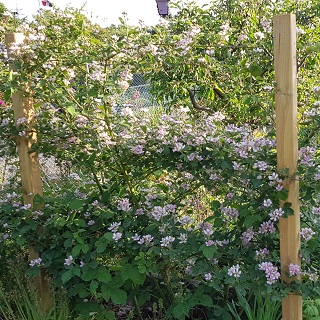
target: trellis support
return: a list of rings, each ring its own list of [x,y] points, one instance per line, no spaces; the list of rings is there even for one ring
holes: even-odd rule
[[[280,244],[281,276],[282,282],[289,283],[295,280],[299,280],[299,276],[290,278],[287,276],[290,263],[301,265],[301,260],[299,256],[300,244],[300,223],[299,200],[299,183],[297,175],[298,153],[298,135],[297,112],[297,71],[296,48],[296,18],[294,14],[286,14],[284,15],[275,15],[274,20],[274,59],[276,90],[275,97],[276,121],[277,166],[279,172],[285,175],[283,186],[288,190],[288,197],[286,201],[290,203],[294,213],[286,218],[280,218],[279,226],[280,230]],[[300,294],[291,293],[282,300],[282,320],[302,320],[302,298]],[[282,206],[284,201],[279,204]]]
[[[21,90],[16,90],[12,96],[12,102],[14,110],[14,120],[16,125],[18,119],[25,118],[27,125],[27,131],[16,139],[19,158],[20,171],[24,205],[29,204],[33,205],[33,199],[35,195],[43,195],[42,183],[39,164],[38,155],[36,152],[30,152],[32,145],[37,139],[36,132],[34,126],[35,123],[33,101],[28,85],[26,83]],[[49,310],[52,305],[52,297],[51,299],[49,284],[45,273],[45,269],[40,268],[40,273],[35,279],[35,285],[38,290],[41,301],[45,310]],[[23,44],[25,39],[24,35],[20,33],[6,34],[6,43],[8,55],[9,58],[15,58],[19,51],[13,48],[17,45]],[[39,257],[38,253],[32,248],[29,248],[30,259],[35,259]],[[11,63],[10,68],[13,72],[15,70],[14,63]]]

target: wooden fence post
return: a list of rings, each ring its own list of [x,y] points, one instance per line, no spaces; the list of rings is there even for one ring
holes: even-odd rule
[[[290,263],[300,265],[301,261],[299,256],[300,244],[300,223],[299,200],[299,184],[298,177],[296,176],[298,160],[298,137],[297,114],[297,72],[296,49],[296,28],[295,15],[291,14],[279,15],[274,17],[274,60],[276,87],[275,101],[276,115],[276,129],[277,159],[278,169],[281,173],[284,169],[288,175],[284,182],[284,186],[289,192],[288,197],[286,201],[292,203],[291,207],[294,211],[294,215],[284,218],[280,218],[280,247],[281,269],[281,278],[283,282],[289,283],[293,280],[299,279],[299,277],[292,278],[288,278],[287,274]],[[282,320],[302,320],[302,297],[292,293],[282,300]]]
[[[33,205],[33,199],[35,195],[43,195],[42,183],[39,163],[38,154],[35,152],[30,153],[32,143],[36,142],[37,138],[35,129],[34,128],[34,114],[33,101],[31,96],[26,96],[23,92],[30,92],[27,84],[23,86],[23,91],[17,91],[13,93],[12,100],[14,111],[14,120],[17,125],[17,119],[25,118],[28,129],[26,133],[16,139],[19,158],[20,171],[23,194],[23,198],[24,204],[29,204]],[[38,290],[41,301],[45,310],[49,310],[52,305],[52,297],[51,299],[49,284],[47,280],[45,270],[41,267],[40,274],[35,279],[35,285]],[[12,50],[12,46],[23,43],[25,38],[23,34],[20,33],[6,34],[6,44],[9,58],[14,58],[18,51]],[[35,259],[40,256],[33,250],[33,248],[29,248],[30,259]],[[9,67],[14,71],[14,66]]]

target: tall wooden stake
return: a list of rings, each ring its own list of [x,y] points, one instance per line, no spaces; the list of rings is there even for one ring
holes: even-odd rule
[[[16,139],[18,150],[23,196],[24,204],[29,204],[33,205],[33,197],[38,194],[42,196],[43,195],[42,182],[40,174],[40,170],[38,156],[36,152],[30,153],[32,143],[36,142],[37,138],[34,126],[34,110],[32,97],[26,97],[22,91],[16,91],[12,97],[14,112],[14,120],[17,125],[17,119],[25,118],[28,129],[26,133]],[[42,304],[47,311],[51,307],[52,303],[48,281],[47,281],[44,269],[41,269],[39,275],[36,279],[36,287],[38,288]],[[8,54],[8,57],[14,58],[17,53],[11,49],[13,44],[20,44],[24,42],[24,35],[19,33],[5,35]],[[31,247],[29,250],[30,259],[35,259],[40,256]],[[28,86],[24,85],[23,91],[28,92]],[[10,69],[15,69],[12,65]]]
[[[296,175],[298,159],[298,138],[297,115],[297,72],[296,49],[296,28],[295,15],[289,14],[287,15],[278,15],[274,17],[274,58],[276,89],[275,99],[276,111],[276,128],[277,156],[278,170],[281,171],[285,170],[288,175],[284,182],[284,187],[289,191],[287,202],[292,203],[291,207],[294,211],[294,215],[284,218],[280,218],[280,243],[281,275],[282,281],[288,283],[293,280],[286,275],[290,263],[301,265],[299,254],[300,244],[299,180]],[[301,295],[290,294],[282,300],[282,320],[302,320],[302,299]]]

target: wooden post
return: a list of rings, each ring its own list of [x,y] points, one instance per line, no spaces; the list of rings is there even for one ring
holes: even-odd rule
[[[299,181],[296,175],[298,159],[298,138],[297,115],[297,76],[296,53],[296,28],[295,15],[290,14],[286,15],[278,15],[274,17],[274,58],[276,89],[275,99],[276,111],[276,133],[278,171],[286,170],[288,175],[284,182],[284,188],[289,191],[288,197],[286,201],[292,203],[291,207],[294,211],[294,215],[284,218],[280,218],[280,243],[281,275],[282,281],[288,283],[293,280],[286,275],[290,263],[301,265],[299,254],[300,246],[300,223],[299,200]],[[302,320],[302,295],[290,294],[282,300],[282,320]],[[299,277],[295,277],[294,280],[299,279]]]
[[[23,192],[23,198],[24,204],[29,204],[33,205],[33,197],[38,194],[42,196],[43,193],[38,156],[36,152],[30,153],[32,145],[37,139],[36,132],[34,128],[34,114],[33,101],[31,96],[25,96],[24,92],[30,92],[27,84],[23,87],[23,91],[17,91],[13,93],[12,99],[14,111],[14,120],[17,125],[17,119],[26,118],[27,129],[25,134],[16,139],[18,150],[20,170],[21,180]],[[49,285],[46,277],[45,270],[41,268],[39,276],[36,279],[36,286],[39,291],[40,298],[43,305],[44,309],[48,310],[52,305],[52,298],[51,300]],[[23,34],[19,33],[6,35],[6,43],[9,58],[14,58],[18,52],[12,50],[11,48],[13,44],[22,44],[25,38]],[[29,250],[30,259],[35,259],[40,256],[31,247]],[[13,65],[10,69],[14,70]]]

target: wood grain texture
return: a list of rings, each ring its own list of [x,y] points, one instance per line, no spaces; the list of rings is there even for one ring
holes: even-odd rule
[[[278,15],[274,17],[274,60],[276,87],[275,101],[276,115],[276,132],[277,154],[277,163],[279,172],[286,171],[287,177],[284,182],[284,186],[289,192],[286,202],[292,203],[291,207],[294,211],[294,215],[284,218],[280,218],[279,224],[280,228],[280,247],[281,269],[281,277],[283,282],[290,282],[300,277],[290,278],[287,277],[288,268],[290,263],[301,265],[299,254],[300,246],[300,222],[299,199],[299,182],[296,174],[298,161],[298,136],[297,113],[297,76],[296,53],[296,28],[295,15]],[[286,298],[282,300],[282,314],[283,320],[298,320],[302,319],[302,299],[300,295],[291,294]],[[283,205],[282,201],[279,205]]]
[[[25,118],[27,119],[26,134],[16,138],[17,147],[18,151],[21,180],[23,192],[23,196],[24,204],[29,204],[33,205],[33,199],[36,194],[43,196],[43,190],[38,155],[36,152],[30,152],[33,143],[37,141],[35,126],[33,100],[30,93],[27,83],[21,90],[13,93],[12,102],[14,110],[14,120],[16,124],[18,119]],[[45,269],[41,268],[40,273],[35,279],[35,285],[39,291],[39,295],[43,305],[44,309],[48,310],[52,305],[52,301],[49,284],[46,275]],[[20,33],[6,34],[6,43],[8,55],[9,58],[14,58],[18,52],[10,49],[13,44],[19,44],[23,43],[25,38],[23,34]],[[33,248],[29,248],[29,253],[30,259],[34,259],[39,258],[39,254],[35,252]],[[10,68],[14,70],[14,68],[11,64]]]

